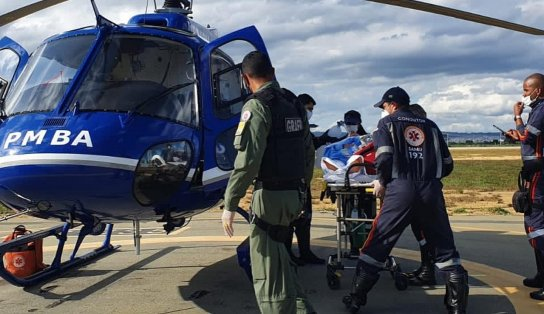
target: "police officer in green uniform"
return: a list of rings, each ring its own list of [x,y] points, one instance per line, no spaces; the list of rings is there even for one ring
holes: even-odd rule
[[[275,79],[274,70],[267,55],[260,52],[254,51],[245,56],[242,63],[243,79],[253,94],[243,107],[240,122],[236,132],[234,144],[238,152],[230,179],[225,194],[225,205],[222,220],[225,233],[229,236],[233,236],[233,219],[240,200],[244,196],[249,185],[254,182],[253,198],[251,204],[250,253],[254,290],[261,313],[315,313],[299,284],[294,263],[290,259],[284,243],[289,231],[289,226],[300,214],[304,201],[304,179],[313,166],[311,155],[312,144],[305,110],[292,93],[280,87]]]

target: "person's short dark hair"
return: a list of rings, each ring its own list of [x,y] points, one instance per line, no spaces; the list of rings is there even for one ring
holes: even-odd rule
[[[409,110],[414,114],[418,116],[426,118],[427,117],[427,113],[426,112],[422,106],[416,103],[417,104],[413,104],[409,105]]]
[[[305,105],[309,103],[316,105],[316,103],[314,99],[308,94],[304,93],[297,96],[297,97],[301,104]]]
[[[344,123],[347,125],[357,125],[362,123],[361,117],[360,113],[354,110],[350,110],[344,114]]]
[[[383,108],[383,104],[386,102],[394,102],[398,104],[400,106],[408,106],[410,103],[410,98],[406,91],[403,89],[397,86],[398,87],[393,87],[387,90],[382,97],[382,98],[379,102],[374,105],[374,107],[381,108]]]
[[[534,80],[535,87],[539,88],[543,88],[544,86],[544,75],[540,73],[534,73],[530,75],[524,80]]]
[[[245,56],[242,62],[242,72],[247,75],[254,77],[263,78],[267,77],[273,73],[273,68],[270,61],[269,56],[259,51],[252,51]]]

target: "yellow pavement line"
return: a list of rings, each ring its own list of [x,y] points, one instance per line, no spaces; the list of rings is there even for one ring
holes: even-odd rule
[[[505,231],[504,229],[484,228],[472,227],[460,226],[457,224],[463,224],[463,222],[459,222],[461,223],[451,223],[452,228],[456,230],[470,230],[479,231],[496,232],[507,235],[521,235],[525,236],[527,234],[523,231]],[[313,217],[312,220],[315,221],[319,220],[324,221],[334,221],[337,219],[334,217]],[[521,222],[520,227],[521,229],[523,225]]]
[[[181,233],[190,229],[192,228],[188,226],[184,227],[183,227],[170,233],[171,236],[177,235]]]
[[[498,232],[507,235],[526,235],[526,233],[521,231],[506,231],[503,229],[482,228],[475,227],[471,227],[457,226],[452,224],[452,229],[463,230],[472,230],[479,231]]]

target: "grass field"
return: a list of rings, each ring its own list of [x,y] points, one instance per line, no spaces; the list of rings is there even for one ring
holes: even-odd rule
[[[454,161],[454,172],[443,180],[445,190],[467,190],[490,191],[514,191],[517,187],[517,177],[521,166],[521,162],[519,148],[498,149],[488,148],[468,149],[459,148],[451,150]]]
[[[509,160],[504,161],[490,160],[464,160],[460,161],[456,161],[454,165],[454,170],[451,175],[443,179],[444,189],[450,190],[459,190],[497,191],[514,190],[517,188],[517,178],[520,168],[520,162]]]

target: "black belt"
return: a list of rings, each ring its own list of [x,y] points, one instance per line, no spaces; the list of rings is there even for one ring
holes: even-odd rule
[[[252,221],[257,227],[266,232],[269,237],[273,240],[281,243],[285,243],[290,237],[291,228],[289,226],[277,225],[272,225],[261,219],[258,216],[254,215]]]
[[[254,189],[256,190],[263,189],[275,191],[290,190],[298,190],[304,187],[302,180],[279,181],[267,181],[255,180],[254,185]]]

